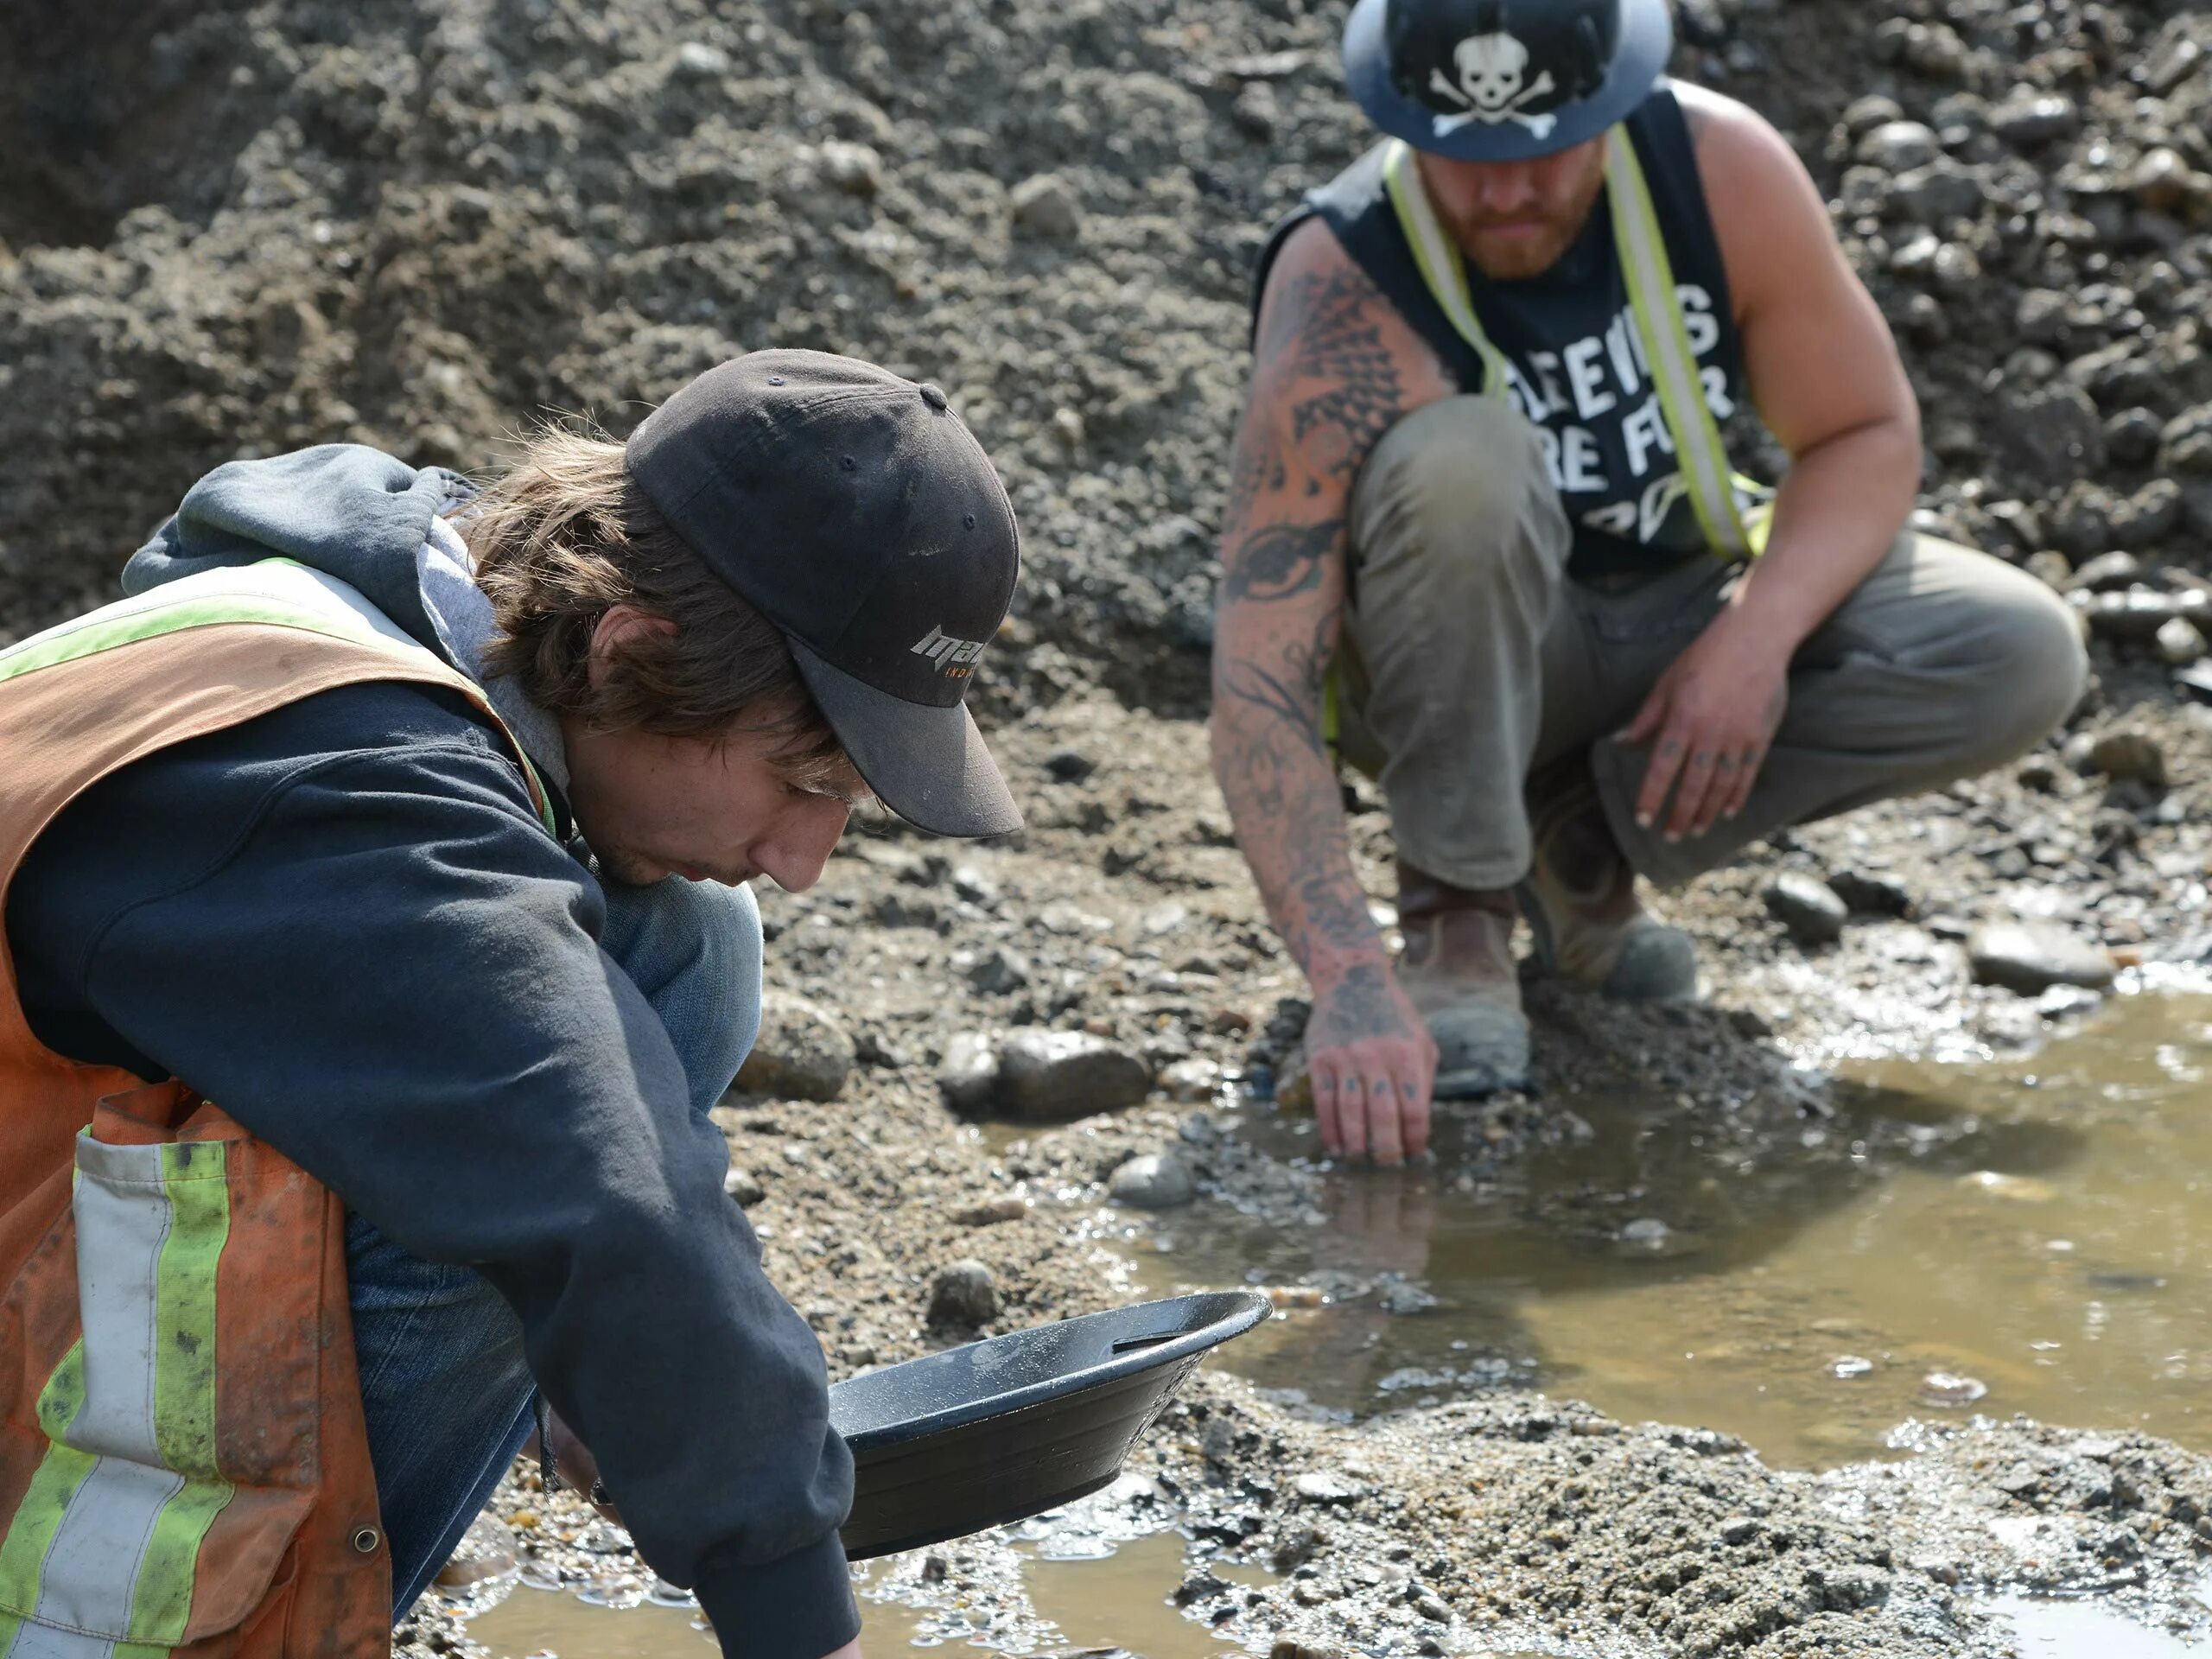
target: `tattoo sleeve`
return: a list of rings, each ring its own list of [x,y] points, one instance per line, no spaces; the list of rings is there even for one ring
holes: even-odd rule
[[[1338,259],[1336,269],[1279,277],[1257,346],[1253,391],[1234,454],[1215,645],[1212,736],[1215,771],[1265,903],[1288,948],[1313,980],[1345,988],[1369,982],[1369,1001],[1389,1008],[1382,945],[1351,860],[1336,771],[1324,739],[1322,713],[1328,671],[1338,645],[1346,588],[1347,528],[1352,482],[1377,440],[1405,411],[1407,398],[1387,328],[1387,305],[1366,277]]]

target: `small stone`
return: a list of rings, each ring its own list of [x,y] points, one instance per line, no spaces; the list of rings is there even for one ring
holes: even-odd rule
[[[957,1034],[947,1046],[938,1073],[938,1082],[948,1108],[962,1116],[981,1116],[990,1110],[996,1093],[1001,1063],[995,1047],[987,1037],[973,1033]]]
[[[2038,995],[2054,985],[2071,984],[2101,990],[2113,984],[2117,970],[2108,953],[2057,924],[2039,920],[2020,920],[1988,925],[1975,930],[1967,941],[1967,952],[1976,982],[1998,986],[2027,996]]]
[[[1080,232],[1084,217],[1081,203],[1071,187],[1056,175],[1034,175],[1014,187],[1009,198],[1015,223],[1035,233],[1053,239],[1071,239]]]
[[[875,149],[865,144],[832,140],[822,145],[823,176],[836,188],[849,194],[870,198],[879,193],[883,183],[884,171],[882,158]]]
[[[2024,85],[2017,86],[1989,112],[1990,129],[2016,148],[2028,149],[2039,148],[2069,136],[2079,127],[2080,117],[2075,100],[2063,94],[2045,92]]]
[[[2032,1178],[1986,1170],[1972,1173],[1959,1179],[1956,1184],[1960,1189],[1999,1202],[2027,1205],[2043,1205],[2054,1201],[2057,1192],[2048,1183]]]
[[[705,79],[717,78],[728,73],[732,64],[728,54],[721,48],[706,42],[687,41],[679,48],[677,55],[677,67],[679,73],[691,78]]]
[[[1738,1515],[1725,1518],[1719,1524],[1719,1535],[1723,1543],[1731,1546],[1741,1546],[1757,1538],[1763,1530],[1762,1523],[1753,1517]]]
[[[1671,1229],[1662,1219],[1646,1217],[1630,1221],[1620,1229],[1619,1238],[1623,1243],[1639,1249],[1657,1249],[1664,1247],[1671,1236]]]
[[[1988,1391],[1986,1384],[1974,1377],[1937,1370],[1923,1377],[1918,1397],[1923,1404],[1944,1408],[1957,1408],[1970,1405],[1984,1398]]]
[[[1013,950],[1001,946],[996,947],[969,970],[968,980],[976,989],[987,995],[1005,995],[1021,988],[1031,983],[1031,972],[1026,958]]]
[[[975,865],[960,865],[952,870],[950,878],[954,892],[959,899],[984,909],[993,908],[1000,903],[1002,896],[999,886],[987,874]]]
[[[1112,1200],[1133,1208],[1158,1211],[1176,1208],[1194,1201],[1197,1185],[1188,1166],[1173,1153],[1148,1153],[1127,1160],[1114,1171],[1108,1185]]]
[[[2092,396],[2078,385],[2061,382],[2005,395],[1998,405],[1996,426],[2006,458],[2025,474],[2055,486],[2096,474],[2105,464],[2103,416]]]
[[[1197,1103],[1211,1100],[1220,1089],[1222,1078],[1221,1067],[1213,1061],[1195,1058],[1173,1062],[1160,1072],[1160,1084],[1171,1099],[1185,1103]]]
[[[1441,1305],[1441,1299],[1423,1287],[1403,1280],[1395,1280],[1384,1286],[1378,1298],[1378,1306],[1388,1314],[1402,1317],[1427,1313]]]
[[[2063,590],[2071,578],[2072,566],[2065,555],[2055,550],[2042,550],[2029,555],[2021,564],[2024,570],[2054,589]]]
[[[725,1192],[742,1208],[748,1209],[762,1201],[766,1195],[765,1188],[749,1172],[734,1165],[726,1173],[723,1184]]]
[[[1080,750],[1064,747],[1049,754],[1044,762],[1045,769],[1057,781],[1066,783],[1079,782],[1090,776],[1096,767],[1096,762]]]
[[[1853,1355],[1842,1355],[1829,1362],[1829,1373],[1839,1380],[1853,1380],[1869,1374],[1875,1369],[1873,1362],[1862,1357]]]
[[[1847,869],[1840,869],[1831,873],[1827,884],[1852,912],[1907,918],[1914,914],[1916,904],[1911,889],[1903,879],[1891,874]]]
[[[437,1572],[435,1581],[439,1587],[448,1590],[467,1590],[486,1582],[515,1574],[519,1564],[520,1544],[510,1525],[488,1511],[480,1514],[470,1525],[452,1554]]]
[[[997,1104],[1014,1116],[1031,1122],[1065,1122],[1122,1109],[1142,1102],[1151,1087],[1151,1070],[1141,1058],[1104,1039],[1087,1033],[1020,1031],[1004,1040],[999,1055]]]
[[[1281,118],[1280,101],[1273,86],[1264,81],[1254,81],[1246,85],[1237,95],[1231,107],[1231,118],[1241,130],[1255,138],[1267,138],[1274,133]]]
[[[2161,626],[2153,640],[2161,659],[2171,666],[2182,667],[2195,663],[2206,655],[2208,645],[2206,637],[2197,626],[2184,617],[2177,616]]]
[[[1849,906],[1826,881],[1800,872],[1783,872],[1767,886],[1764,896],[1768,910],[1782,922],[1788,931],[1801,944],[1817,945],[1833,943],[1841,937],[1849,915]]]
[[[1855,154],[1861,162],[1897,175],[1932,162],[1942,153],[1936,133],[1923,124],[1894,119],[1874,128],[1859,139]]]
[[[995,1275],[986,1264],[971,1258],[956,1262],[941,1272],[934,1281],[927,1317],[927,1324],[958,1329],[976,1329],[989,1323],[998,1313],[998,1295]]]
[[[793,994],[771,990],[762,995],[760,1033],[736,1078],[738,1087],[788,1099],[828,1101],[836,1099],[856,1061],[855,1043],[837,1018],[827,1009]]]
[[[1084,419],[1078,411],[1065,407],[1055,410],[1052,417],[1052,426],[1054,435],[1064,446],[1071,450],[1078,449],[1084,445],[1087,435]]]
[[[1292,1484],[1298,1497],[1310,1503],[1330,1504],[1351,1503],[1365,1494],[1367,1487],[1338,1471],[1332,1470],[1315,1470],[1298,1475]]]
[[[1016,1194],[1008,1194],[989,1199],[958,1212],[954,1218],[962,1226],[982,1227],[1023,1218],[1030,1215],[1032,1207],[1028,1200]]]
[[[2098,637],[2122,643],[2153,642],[2160,630],[2181,611],[2175,595],[2145,588],[2136,588],[2122,593],[2104,593],[2090,595],[2085,612],[2090,630]]]
[[[2113,550],[2089,560],[2075,569],[2064,584],[2066,590],[2094,593],[2125,590],[2142,579],[2141,562],[2133,553]]]
[[[1843,112],[1842,124],[1851,137],[1857,138],[1887,124],[1903,121],[1904,110],[1895,99],[1881,94],[1868,94],[1859,98],[1848,105]]]
[[[2105,733],[2096,739],[2087,757],[2089,769],[2118,780],[2139,780],[2160,789],[2166,785],[2169,774],[2164,750],[2158,740],[2147,732],[2136,729],[2124,729]]]

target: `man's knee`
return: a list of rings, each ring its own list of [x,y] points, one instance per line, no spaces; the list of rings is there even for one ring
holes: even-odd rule
[[[1388,563],[1401,548],[1416,553],[1426,563],[1474,572],[1500,565],[1516,551],[1563,563],[1570,535],[1534,426],[1502,398],[1461,395],[1427,405],[1395,423],[1378,442],[1356,482],[1352,499],[1352,539],[1363,571]]]
[[[694,1104],[710,1105],[727,1087],[758,1038],[763,957],[762,936],[756,901],[750,889],[669,878],[645,889],[609,889],[606,946],[652,1005],[677,1050],[692,1088]]]
[[[1988,664],[1976,688],[1976,711],[1994,766],[2031,749],[2066,721],[2080,705],[2090,672],[2081,626],[2073,613],[2040,582],[2024,575],[1988,600]]]

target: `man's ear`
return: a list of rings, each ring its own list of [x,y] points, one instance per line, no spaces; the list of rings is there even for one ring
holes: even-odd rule
[[[607,610],[596,624],[591,642],[588,664],[588,683],[594,690],[603,684],[613,660],[626,648],[633,647],[651,636],[670,637],[680,631],[676,621],[630,604],[619,604]]]

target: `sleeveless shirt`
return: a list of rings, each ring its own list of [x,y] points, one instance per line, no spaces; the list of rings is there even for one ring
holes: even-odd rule
[[[1476,319],[1506,361],[1506,397],[1532,423],[1574,534],[1569,574],[1585,579],[1662,568],[1709,551],[1680,472],[1629,297],[1607,202],[1601,192],[1574,242],[1547,271],[1521,281],[1492,281],[1468,262],[1465,275]],[[1708,405],[1724,427],[1745,400],[1741,344],[1687,121],[1671,89],[1663,80],[1623,124],[1641,160],[1675,276],[1678,300]],[[1388,143],[1376,145],[1278,224],[1262,254],[1254,297],[1254,319],[1275,258],[1290,232],[1309,218],[1320,217],[1353,261],[1433,350],[1460,391],[1481,391],[1485,365],[1427,289],[1384,184]]]

